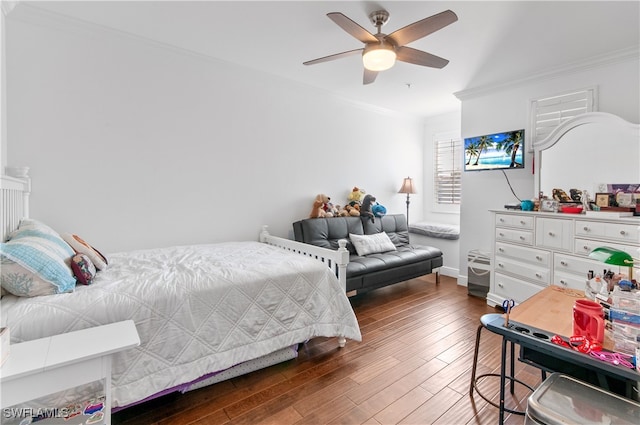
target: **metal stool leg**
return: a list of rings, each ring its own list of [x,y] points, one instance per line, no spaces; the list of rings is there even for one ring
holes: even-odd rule
[[[473,391],[475,387],[476,375],[478,355],[479,351],[479,347],[481,332],[484,326],[479,324],[477,331],[474,352],[474,356],[472,368],[472,372],[469,393],[471,397],[473,395]]]
[[[479,351],[480,340],[485,321],[491,320],[492,314],[487,314],[481,318],[481,324],[478,328],[476,334],[476,339],[475,343],[469,394],[472,398],[474,390],[484,400],[491,405],[501,410],[501,416],[505,412],[524,416],[527,412],[511,409],[504,407],[504,386],[501,386],[500,392],[501,396],[500,405],[494,402],[480,392],[477,387],[478,381],[486,377],[492,376],[502,378],[502,374],[492,373],[477,375],[477,366]],[[510,381],[510,388],[512,395],[514,392],[514,387],[516,382],[526,387],[531,391],[535,391],[532,387],[525,383],[515,377],[515,361],[514,363],[515,344],[511,341],[510,375],[503,378]],[[502,370],[506,371],[506,346],[506,342],[503,338],[502,345],[502,362],[501,366]]]

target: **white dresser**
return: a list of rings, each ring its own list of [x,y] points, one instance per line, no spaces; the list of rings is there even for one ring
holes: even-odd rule
[[[569,288],[584,289],[588,271],[593,270],[595,274],[602,274],[605,268],[629,274],[629,269],[625,267],[620,269],[591,259],[587,255],[595,248],[601,246],[611,246],[628,252],[634,257],[639,257],[640,239],[640,217],[616,218],[589,217],[583,214],[571,214],[498,210],[492,210],[492,219],[494,224],[491,283],[486,302],[490,305],[501,305],[504,299],[511,298],[518,302],[522,302],[546,286],[553,284]],[[640,274],[636,271],[634,277]]]

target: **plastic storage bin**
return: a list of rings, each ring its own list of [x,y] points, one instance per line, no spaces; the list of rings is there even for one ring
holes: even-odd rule
[[[640,424],[640,403],[622,397],[599,388],[559,373],[553,373],[535,390],[528,400],[525,419],[525,425],[573,425],[596,424],[635,425]]]
[[[625,310],[629,312],[640,312],[640,291],[634,291],[628,292],[619,290],[617,287],[613,292],[611,296],[613,302],[611,307],[621,310]]]
[[[486,297],[490,287],[491,259],[489,254],[476,249],[468,252],[468,276],[467,283],[469,295],[484,298]]]

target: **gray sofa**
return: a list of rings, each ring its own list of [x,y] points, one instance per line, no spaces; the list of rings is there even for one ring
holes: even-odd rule
[[[348,241],[347,248],[350,254],[346,272],[346,288],[348,292],[354,291],[361,292],[389,285],[431,273],[436,270],[436,283],[440,283],[437,269],[443,265],[443,256],[441,251],[433,246],[411,246],[405,214],[390,214],[372,219],[364,217],[338,217],[305,219],[293,223],[294,237],[297,241],[335,250],[339,248],[338,241],[343,239]],[[385,231],[397,250],[359,256],[349,238],[349,234],[370,235]]]

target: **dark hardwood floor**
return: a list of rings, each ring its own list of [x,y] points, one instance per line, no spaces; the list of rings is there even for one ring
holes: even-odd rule
[[[363,342],[347,341],[346,348],[339,349],[335,338],[317,338],[302,346],[296,359],[185,394],[173,394],[115,413],[112,423],[121,425],[254,424],[493,424],[498,422],[498,409],[490,405],[475,393],[470,397],[469,388],[476,331],[482,314],[496,312],[482,299],[469,296],[465,287],[458,286],[454,279],[442,276],[440,285],[435,286],[435,277],[431,275],[373,291],[350,298],[362,331]],[[483,329],[479,355],[478,374],[500,371],[500,338]],[[540,383],[540,371],[516,361],[516,377],[534,387]],[[507,399],[507,407],[524,410],[529,390],[517,384],[515,396]],[[499,389],[499,378],[489,377],[480,382],[479,389],[496,401]],[[505,422],[509,424],[524,424],[524,416],[508,415]]]

